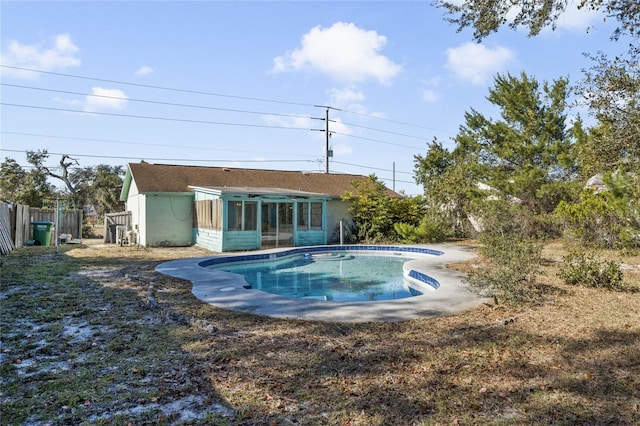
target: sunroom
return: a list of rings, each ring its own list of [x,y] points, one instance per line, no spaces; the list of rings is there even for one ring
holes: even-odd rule
[[[211,187],[189,186],[194,193],[193,226],[193,241],[197,245],[210,250],[219,252],[327,244],[327,207],[331,195],[280,188],[226,187]]]

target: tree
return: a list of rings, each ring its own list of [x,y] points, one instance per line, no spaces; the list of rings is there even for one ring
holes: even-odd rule
[[[468,27],[473,27],[475,40],[480,40],[497,31],[504,25],[514,29],[521,27],[527,28],[530,36],[536,36],[543,28],[550,27],[555,30],[558,18],[566,9],[569,4],[568,0],[470,0],[456,1],[436,0],[436,5],[445,9],[448,16],[447,20],[452,23],[458,25],[458,31]],[[579,7],[602,12],[608,17],[618,22],[618,26],[612,36],[617,37],[624,33],[634,36],[640,31],[640,7],[637,0],[580,0]]]
[[[487,99],[500,109],[501,118],[495,121],[474,110],[465,114],[465,121],[454,140],[457,146],[451,153],[437,143],[433,143],[425,157],[416,156],[416,181],[424,183],[429,203],[439,203],[443,208],[452,212],[457,220],[465,220],[478,200],[498,197],[523,206],[533,215],[551,213],[562,199],[571,198],[573,189],[570,179],[576,175],[577,169],[573,156],[573,138],[571,130],[567,126],[565,109],[567,105],[568,83],[566,79],[541,84],[523,72],[519,77],[498,75]]]
[[[393,223],[389,214],[391,207],[391,199],[387,193],[385,185],[377,179],[375,175],[371,175],[365,180],[352,182],[354,192],[346,192],[342,197],[343,201],[348,202],[350,206],[349,210],[352,216],[356,229],[356,235],[359,240],[368,241],[384,238],[388,233]]]
[[[56,198],[56,192],[54,187],[47,182],[47,176],[39,170],[34,168],[27,173],[14,159],[6,158],[0,166],[0,195],[3,200],[15,202],[16,203],[39,207],[52,204],[52,200]]]
[[[351,213],[356,230],[356,238],[360,241],[368,241],[391,240],[396,239],[394,223],[407,223],[415,226],[419,224],[423,216],[424,200],[420,197],[393,198],[384,184],[374,175],[371,175],[365,180],[351,182],[355,191],[349,191],[342,195],[342,200],[349,204],[349,212]]]
[[[576,93],[580,95],[589,108],[591,113],[607,130],[605,144],[616,144],[616,152],[621,154],[624,161],[638,172],[640,160],[638,149],[640,145],[640,3],[636,0],[580,0],[578,7],[602,12],[609,19],[618,24],[611,36],[612,41],[629,40],[627,51],[611,57],[601,52],[584,53],[592,60],[593,64],[590,68],[583,70],[585,77],[575,88]],[[446,10],[448,20],[458,26],[458,31],[468,27],[474,27],[474,38],[479,42],[505,25],[513,29],[524,27],[528,29],[530,36],[535,36],[545,27],[555,28],[558,18],[566,9],[569,4],[568,0],[476,0],[452,1],[440,0],[435,3]]]
[[[124,171],[121,166],[109,166],[104,164],[93,167],[79,167],[79,162],[65,153],[59,161],[61,173],[56,173],[44,164],[49,155],[46,149],[40,151],[27,151],[27,159],[41,174],[63,181],[66,190],[65,197],[76,208],[81,208],[87,205],[94,207],[98,215],[118,210],[123,206],[119,199],[119,194],[122,187],[122,178]]]
[[[42,150],[38,151],[27,151],[27,161],[43,174],[50,177],[61,180],[64,184],[68,193],[68,197],[76,209],[83,206],[80,201],[76,196],[76,189],[70,178],[70,167],[79,165],[78,161],[65,154],[61,158],[60,163],[61,174],[55,173],[48,167],[44,163],[49,155],[47,150]]]
[[[587,130],[576,129],[575,134],[577,139],[576,148],[576,157],[584,181],[597,174],[601,174],[613,170],[618,170],[640,174],[640,140],[633,140],[640,137],[640,128],[637,135],[629,134],[630,138],[621,138],[617,129],[613,129],[614,123],[601,123]]]
[[[556,209],[556,215],[563,220],[568,233],[575,235],[583,245],[597,246],[609,248],[640,247],[640,176],[619,171],[612,173],[607,173],[602,176],[606,187],[596,192],[591,188],[584,189],[575,202],[561,202]]]
[[[577,85],[576,90],[582,97],[600,124],[597,126],[591,148],[598,155],[604,154],[609,163],[596,172],[603,172],[619,166],[640,174],[640,47],[631,45],[627,56],[617,56],[611,59],[602,53],[590,56],[594,64],[591,68],[585,71],[585,78]],[[607,152],[597,152],[599,148]]]
[[[445,223],[454,230],[453,235],[462,236],[466,234],[465,228],[470,202],[480,194],[475,179],[477,163],[477,152],[458,150],[451,152],[445,148],[438,140],[434,139],[425,156],[414,155],[414,170],[416,182],[423,185],[425,194],[426,203],[432,216],[441,218],[441,222]]]
[[[101,216],[105,213],[120,211],[124,208],[123,202],[120,201],[119,196],[122,188],[124,172],[122,166],[111,166],[102,164],[94,167],[87,167],[77,170],[72,173],[70,178],[80,195],[84,205],[90,205],[94,207],[98,215]]]

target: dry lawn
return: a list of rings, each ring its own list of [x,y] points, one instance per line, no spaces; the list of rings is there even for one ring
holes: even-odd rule
[[[487,306],[455,316],[390,323],[345,324],[273,319],[226,311],[204,304],[190,294],[190,283],[154,273],[154,266],[165,260],[207,254],[195,248],[148,249],[90,244],[62,247],[57,257],[51,248],[28,247],[3,258],[0,293],[0,323],[2,338],[0,393],[0,418],[5,425],[128,424],[287,425],[403,425],[640,424],[640,292],[625,293],[566,286],[554,276],[565,248],[558,242],[546,247],[544,273],[539,280],[547,301],[538,307],[514,308]],[[627,283],[640,283],[640,256],[615,259],[624,263]]]

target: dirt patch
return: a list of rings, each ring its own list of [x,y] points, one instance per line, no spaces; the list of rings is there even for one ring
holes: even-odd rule
[[[615,292],[566,286],[555,277],[564,248],[557,242],[545,248],[545,266],[539,282],[546,296],[542,305],[524,308],[484,307],[455,316],[393,323],[346,324],[272,319],[222,310],[200,302],[192,296],[190,283],[157,274],[154,266],[166,260],[207,254],[197,248],[149,249],[91,244],[63,248],[58,256],[42,246],[22,249],[4,258],[0,290],[2,346],[0,357],[0,417],[6,425],[85,424],[306,425],[515,424],[640,424],[640,294]],[[625,280],[640,280],[638,257],[625,256]],[[462,271],[474,264],[456,265]]]

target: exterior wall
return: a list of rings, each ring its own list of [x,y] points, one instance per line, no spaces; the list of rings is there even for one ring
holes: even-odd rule
[[[326,237],[327,233],[322,230],[307,230],[303,231],[297,231],[295,245],[298,246],[326,245]]]
[[[225,231],[223,239],[223,251],[251,250],[260,249],[261,240],[260,231]]]
[[[193,233],[192,240],[196,245],[215,252],[223,252],[223,232],[219,230],[200,228],[192,228]],[[211,200],[218,198],[220,198],[211,194],[195,190],[193,199],[194,201]]]
[[[146,231],[145,220],[146,215],[145,200],[145,196],[139,193],[134,181],[132,183],[126,201],[126,210],[131,212],[131,225],[136,234],[135,243],[146,246]]]
[[[200,228],[193,228],[193,242],[197,245],[206,249],[210,250],[214,252],[223,252],[223,232],[219,230],[206,229]]]
[[[252,250],[260,248],[260,233],[253,231],[221,231],[193,228],[193,220],[192,205],[194,198],[199,200],[216,198],[210,194],[196,193],[172,194],[139,194],[133,182],[127,200],[127,209],[132,215],[132,226],[136,233],[137,243],[146,246],[186,246],[194,244],[216,252],[242,250]],[[335,199],[327,202],[326,231],[314,230],[306,231],[296,230],[295,246],[308,246],[339,242],[339,222],[343,219],[345,228],[352,221],[348,211],[348,206],[340,200]],[[223,213],[226,217],[226,210],[223,206]]]
[[[253,201],[258,203],[258,209],[257,214],[258,218],[262,218],[262,202],[283,202],[283,197],[259,197],[236,194],[227,194],[223,195],[210,193],[196,189],[194,196],[195,201],[219,199],[223,200],[222,208],[223,220],[223,230],[217,230],[198,228],[192,228],[192,240],[199,246],[217,252],[252,250],[260,249],[262,245],[262,229],[245,231],[227,230],[228,218],[227,201]],[[327,244],[327,235],[329,231],[326,214],[329,210],[329,202],[319,199],[314,202],[323,202],[325,213],[323,217],[323,229],[305,230],[298,228],[296,219],[297,215],[298,202],[307,202],[315,200],[290,198],[289,201],[293,202],[294,208],[293,215],[294,237],[293,245],[297,246],[318,245]]]
[[[159,193],[157,194],[147,194],[145,206],[146,208],[146,229],[144,240],[146,246],[188,246],[193,244],[192,238],[193,232],[193,214],[192,210],[193,198],[193,193]]]
[[[348,211],[348,205],[339,199],[332,199],[327,204],[327,243],[331,244],[340,242],[340,221],[343,220],[343,227],[346,228],[352,222],[352,218]]]

